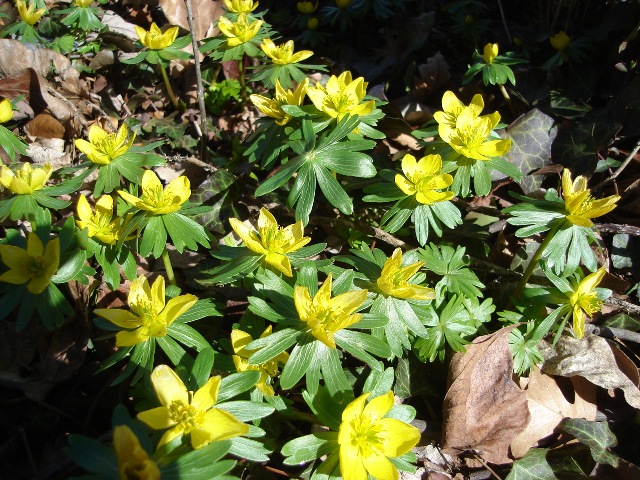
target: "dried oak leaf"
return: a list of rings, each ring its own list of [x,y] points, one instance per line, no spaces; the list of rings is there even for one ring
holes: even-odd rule
[[[606,389],[619,388],[623,390],[626,402],[635,408],[640,409],[640,377],[637,368],[631,360],[614,345],[604,338],[587,333],[582,339],[578,339],[564,335],[553,348],[546,342],[542,342],[540,349],[545,361],[540,369],[547,374],[568,377],[581,376],[598,386]]]
[[[467,348],[466,353],[455,353],[450,366],[448,382],[450,386],[444,400],[443,453],[454,454],[466,450],[474,450],[486,461],[497,464],[511,463],[509,456],[509,446],[514,438],[525,428],[529,421],[529,413],[526,394],[513,380],[513,361],[508,342],[509,334],[513,327],[506,327],[492,334],[477,338]]]
[[[511,452],[513,457],[520,458],[532,447],[536,445],[539,441],[552,434],[557,425],[565,418],[583,418],[590,421],[595,420],[597,408],[595,403],[596,391],[595,385],[581,377],[574,377],[570,379],[573,389],[573,401],[569,401],[558,384],[558,378],[543,373],[536,369],[529,376],[526,393],[530,418],[528,425],[511,443]]]

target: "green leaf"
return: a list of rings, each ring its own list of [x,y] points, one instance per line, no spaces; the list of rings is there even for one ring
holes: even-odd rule
[[[174,339],[167,335],[163,337],[157,337],[156,340],[158,344],[173,364],[174,365],[181,365],[190,370],[194,362],[192,358]]]
[[[72,434],[68,438],[69,447],[65,449],[65,453],[76,463],[89,472],[109,474],[114,478],[118,477],[117,462],[114,450],[93,439],[84,436]]]
[[[265,363],[274,358],[297,342],[302,332],[288,328],[286,329],[277,331],[266,337],[252,341],[245,347],[249,350],[258,350],[249,357],[248,361],[250,364],[257,365]]]
[[[193,367],[191,371],[191,375],[195,384],[196,390],[203,386],[207,382],[211,375],[212,369],[214,364],[215,354],[214,350],[211,348],[204,348],[197,354]]]
[[[306,160],[302,155],[292,160],[284,166],[283,166],[281,170],[274,175],[263,182],[261,184],[255,191],[255,197],[260,196],[270,192],[278,188],[288,181],[295,172],[303,165]]]
[[[353,202],[332,174],[324,167],[314,164],[314,169],[318,183],[322,192],[329,202],[343,213],[349,215],[353,213]]]
[[[256,371],[246,371],[244,372],[234,373],[222,378],[220,385],[217,403],[222,403],[244,392],[253,388],[260,379],[260,372]]]
[[[167,334],[176,340],[185,345],[200,351],[210,348],[210,344],[199,332],[189,325],[182,323],[173,322],[167,329]]]
[[[302,464],[331,453],[336,448],[338,432],[319,432],[291,440],[284,445],[281,450],[281,454],[286,457],[283,463],[286,465],[295,465]]]
[[[55,283],[66,283],[75,277],[80,271],[86,259],[86,251],[78,249],[66,259],[65,263],[59,267],[55,274],[51,277],[51,281]]]
[[[610,430],[607,422],[602,422],[590,421],[579,418],[565,418],[557,427],[573,436],[583,444],[590,448],[593,459],[598,463],[605,463],[617,468],[619,460],[618,456],[608,450],[617,444],[617,440],[614,434]]]
[[[315,357],[319,341],[310,335],[308,335],[294,347],[287,362],[284,367],[280,378],[281,387],[285,390],[292,389],[305,374],[309,368]]]
[[[230,401],[222,403],[218,402],[216,408],[229,412],[242,422],[246,422],[260,419],[270,415],[275,411],[275,408],[271,405],[259,402],[247,401]]]
[[[185,247],[195,252],[198,248],[198,244],[202,245],[207,248],[210,246],[207,234],[203,226],[197,223],[193,220],[179,213],[175,212],[160,216],[171,239],[173,244],[178,252],[182,253]]]
[[[163,223],[162,216],[151,216],[148,221],[144,229],[139,249],[139,253],[144,257],[146,257],[153,253],[154,258],[159,258],[166,247],[167,237],[167,232]]]
[[[265,462],[269,461],[268,454],[272,452],[265,448],[263,444],[254,440],[242,437],[235,437],[231,439],[232,446],[229,451],[230,454],[256,462]]]

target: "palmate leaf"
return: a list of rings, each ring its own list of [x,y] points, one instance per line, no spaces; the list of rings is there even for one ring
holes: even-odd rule
[[[455,248],[444,245],[440,247],[431,244],[420,250],[421,259],[425,261],[425,268],[442,277],[435,286],[437,298],[440,298],[445,290],[452,293],[462,295],[466,297],[479,297],[483,294],[478,288],[485,288],[474,272],[467,268],[467,262],[465,259],[465,247],[459,247]]]
[[[212,442],[203,447],[180,456],[175,461],[161,467],[161,479],[180,480],[184,479],[197,480],[213,480],[230,471],[237,463],[233,460],[219,460],[223,457],[230,451],[232,445],[230,440]],[[234,478],[225,475],[224,479]]]
[[[302,139],[289,144],[299,155],[285,165],[278,173],[264,182],[256,191],[256,196],[264,195],[283,185],[297,172],[287,202],[290,207],[296,206],[296,219],[308,223],[309,215],[314,203],[317,182],[327,201],[347,215],[353,211],[353,204],[334,174],[339,173],[367,178],[375,176],[376,172],[370,156],[361,152],[375,147],[374,141],[362,140],[344,140],[346,136],[356,128],[359,122],[358,115],[344,117],[333,129],[325,133],[316,141],[316,135],[312,121],[306,118],[302,121]]]
[[[283,463],[286,465],[297,465],[311,461],[333,452],[338,448],[337,441],[338,432],[319,432],[312,434],[297,438],[288,442],[282,447],[281,452],[285,458]]]

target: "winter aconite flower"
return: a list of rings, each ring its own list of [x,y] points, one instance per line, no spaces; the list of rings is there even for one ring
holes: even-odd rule
[[[162,50],[172,45],[175,41],[179,32],[179,27],[172,27],[168,29],[163,33],[154,21],[150,26],[150,30],[148,31],[141,27],[136,25],[135,30],[139,38],[142,45],[149,48],[151,50]]]
[[[453,150],[465,157],[477,160],[488,160],[492,157],[501,157],[509,151],[511,146],[511,139],[488,140],[489,136],[500,120],[500,114],[497,112],[479,117],[475,108],[465,107],[456,118],[455,128],[445,124],[439,124],[438,132],[441,138],[450,145]]]
[[[331,76],[324,87],[318,83],[313,87],[307,87],[307,94],[317,109],[331,117],[340,120],[346,115],[358,115],[362,116],[370,113],[375,109],[375,104],[374,100],[362,101],[366,93],[367,84],[362,76],[352,81],[351,71],[345,71],[339,77]]]
[[[186,176],[180,176],[173,180],[164,189],[157,175],[151,170],[146,170],[142,179],[142,193],[140,198],[120,189],[118,193],[125,201],[141,210],[147,211],[154,215],[160,215],[175,212],[180,210],[182,204],[186,202],[191,195],[190,182]]]
[[[0,184],[13,193],[19,195],[28,195],[44,187],[52,174],[53,168],[48,162],[41,167],[33,168],[30,163],[24,162],[18,170],[14,172],[8,167],[4,165],[0,166]]]
[[[617,195],[613,195],[602,199],[596,200],[592,197],[590,191],[587,187],[587,179],[583,176],[578,176],[573,182],[571,178],[571,173],[568,169],[564,169],[562,177],[562,195],[565,201],[565,208],[568,213],[566,217],[569,221],[575,225],[586,227],[592,227],[593,223],[590,219],[599,217],[611,211],[616,207],[616,203],[621,197]]]
[[[137,437],[129,427],[125,425],[119,425],[114,428],[113,437],[113,447],[116,453],[118,471],[121,479],[150,480],[160,480],[160,471],[156,462],[151,459],[148,454],[142,447]]]
[[[0,124],[10,121],[13,117],[13,110],[10,100],[5,98],[0,103]]]
[[[236,21],[234,22],[223,16],[218,19],[218,26],[220,30],[227,38],[227,43],[229,47],[235,47],[251,40],[257,35],[263,22],[262,20],[256,20],[249,24],[247,13],[240,13]]]
[[[469,108],[477,117],[481,113],[484,107],[484,102],[482,97],[480,94],[476,94],[468,106],[458,99],[456,95],[451,91],[446,91],[442,98],[442,105],[443,111],[434,112],[434,118],[438,123],[440,125],[444,125],[455,129],[457,118],[465,108]]]
[[[498,43],[493,44],[489,43],[484,46],[482,58],[487,65],[491,64],[498,55],[499,51]]]
[[[287,254],[296,251],[308,243],[312,239],[304,236],[304,228],[302,220],[283,228],[279,226],[275,218],[268,210],[262,207],[257,224],[257,232],[252,229],[236,218],[230,218],[230,224],[235,232],[250,250],[264,256],[264,261],[269,265],[287,276],[292,277],[291,264]]]
[[[572,309],[573,324],[573,328],[577,338],[582,338],[584,334],[585,324],[585,315],[590,316],[601,309],[602,304],[602,300],[598,299],[597,292],[594,290],[601,281],[606,273],[605,268],[599,268],[597,271],[586,276],[568,296],[570,305]]]
[[[50,240],[45,248],[41,240],[34,232],[28,233],[26,250],[12,245],[0,245],[0,257],[9,270],[0,275],[0,281],[16,285],[27,284],[27,290],[33,294],[40,294],[47,288],[53,275],[58,268],[60,257],[60,242],[58,238]]]
[[[120,236],[122,229],[121,222],[117,219],[113,220],[113,198],[109,195],[104,195],[100,197],[96,203],[95,212],[91,207],[84,194],[79,196],[77,204],[77,212],[79,220],[76,221],[79,229],[88,228],[88,236],[96,239],[106,244],[112,245],[116,244]]]
[[[241,14],[245,14],[249,13],[253,11],[258,7],[259,3],[252,0],[224,0],[226,8],[229,12]]]
[[[556,35],[551,36],[549,40],[551,44],[556,50],[561,51],[565,50],[569,45],[571,41],[571,37],[567,35],[565,31],[561,31],[555,34]]]
[[[315,12],[317,10],[319,3],[318,1],[313,2],[311,1],[301,1],[297,2],[296,7],[299,13],[304,14],[311,14]]]
[[[231,340],[235,355],[233,355],[233,361],[237,371],[240,372],[251,370],[260,371],[260,378],[256,386],[265,396],[273,396],[275,392],[271,383],[271,379],[277,376],[279,372],[279,364],[285,365],[289,357],[288,353],[283,352],[265,363],[257,365],[249,364],[248,359],[255,351],[246,349],[246,347],[253,339],[250,334],[238,329],[231,331]],[[270,324],[262,334],[260,338],[268,337],[272,332],[272,327]]]
[[[176,296],[165,303],[165,277],[159,276],[150,288],[147,277],[141,276],[131,282],[128,298],[130,311],[121,309],[94,309],[95,314],[126,330],[121,331],[116,334],[116,346],[121,347],[132,346],[146,341],[153,337],[162,337],[166,335],[168,327],[181,315],[191,308],[198,301],[196,296],[189,294]]]
[[[23,0],[16,0],[16,7],[20,16],[25,23],[32,26],[35,25],[46,11],[46,8],[36,9],[36,6],[34,2],[31,2],[27,7],[27,2]]]
[[[211,377],[202,387],[195,392],[190,392],[175,372],[169,367],[165,365],[158,365],[151,374],[151,383],[162,406],[138,413],[138,419],[154,429],[161,430],[168,429],[162,437],[159,443],[159,447],[182,435],[190,435],[191,444],[194,449],[198,449],[212,442],[228,439],[248,433],[249,427],[224,410],[213,408],[216,403],[221,380],[220,376]]]
[[[277,124],[283,126],[293,118],[282,109],[282,105],[291,105],[300,106],[304,101],[307,85],[308,87],[308,80],[306,77],[298,86],[295,90],[285,90],[281,85],[278,79],[276,79],[275,98],[271,99],[257,94],[252,94],[250,98],[252,102],[261,112],[267,116],[275,119]]]
[[[430,204],[450,200],[454,196],[453,192],[441,192],[437,190],[448,188],[452,184],[453,180],[452,176],[448,174],[441,174],[442,162],[440,155],[427,155],[417,162],[415,157],[407,153],[402,160],[402,170],[405,176],[397,174],[395,178],[396,185],[407,195],[415,195],[417,201],[422,204]]]
[[[334,337],[335,333],[356,323],[361,320],[362,315],[354,312],[361,307],[366,299],[368,291],[362,290],[350,291],[331,298],[332,274],[329,275],[314,297],[312,299],[307,287],[296,285],[294,292],[294,301],[300,320],[307,324],[312,335],[330,348],[336,349]]]
[[[264,52],[272,61],[275,65],[286,65],[300,62],[312,56],[313,52],[308,50],[304,50],[294,53],[294,43],[292,39],[277,47],[272,40],[266,37],[261,44],[261,48]]]
[[[399,476],[398,470],[389,459],[401,456],[412,449],[420,439],[420,434],[418,429],[400,420],[392,418],[384,418],[394,405],[394,393],[390,391],[385,394],[375,398],[365,405],[369,393],[363,394],[348,405],[343,412],[338,436],[340,465],[340,472],[344,480],[366,480],[370,474],[373,478],[383,480],[397,480]]]
[[[135,132],[128,141],[128,128],[124,123],[120,128],[117,133],[110,134],[97,125],[93,125],[89,130],[89,141],[82,139],[76,139],[74,143],[77,149],[84,153],[90,161],[99,165],[106,165],[121,155],[127,152],[132,145],[135,139]]]
[[[435,298],[435,293],[433,289],[409,283],[409,279],[415,275],[423,265],[424,261],[419,261],[409,265],[402,267],[402,251],[398,247],[393,253],[391,257],[387,259],[383,267],[381,274],[376,283],[379,289],[386,295],[402,299],[429,300]]]

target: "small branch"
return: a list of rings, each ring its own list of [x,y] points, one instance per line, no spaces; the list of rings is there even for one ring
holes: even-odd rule
[[[640,307],[634,304],[612,296],[605,300],[604,303],[605,304],[612,307],[616,307],[628,313],[635,315],[640,316]]]
[[[311,217],[309,223],[326,227],[333,228],[337,226],[354,229],[366,234],[371,235],[380,240],[394,247],[399,247],[405,249],[410,249],[410,245],[388,233],[381,229],[365,223],[355,222],[340,218],[318,217]]]
[[[501,0],[497,0],[498,5],[500,13],[502,24],[508,39],[509,43],[512,43],[512,36],[509,29]]]
[[[615,180],[629,164],[633,160],[640,149],[640,141],[638,141],[633,149],[618,168],[607,178],[601,182],[591,189],[592,191],[596,191],[607,185]]]
[[[200,155],[203,162],[207,162],[207,154],[208,132],[206,122],[207,117],[204,99],[204,93],[199,54],[198,43],[195,30],[191,0],[185,0],[189,27],[191,31],[192,45],[194,56],[194,60],[196,75],[198,101],[201,118],[201,130]]]
[[[640,333],[633,332],[629,330],[599,325],[587,324],[585,327],[585,331],[604,338],[616,339],[633,342],[640,344]]]
[[[637,227],[629,225],[617,224],[608,223],[604,224],[595,224],[596,228],[602,233],[619,233],[626,234],[634,236],[640,236],[640,227]]]

